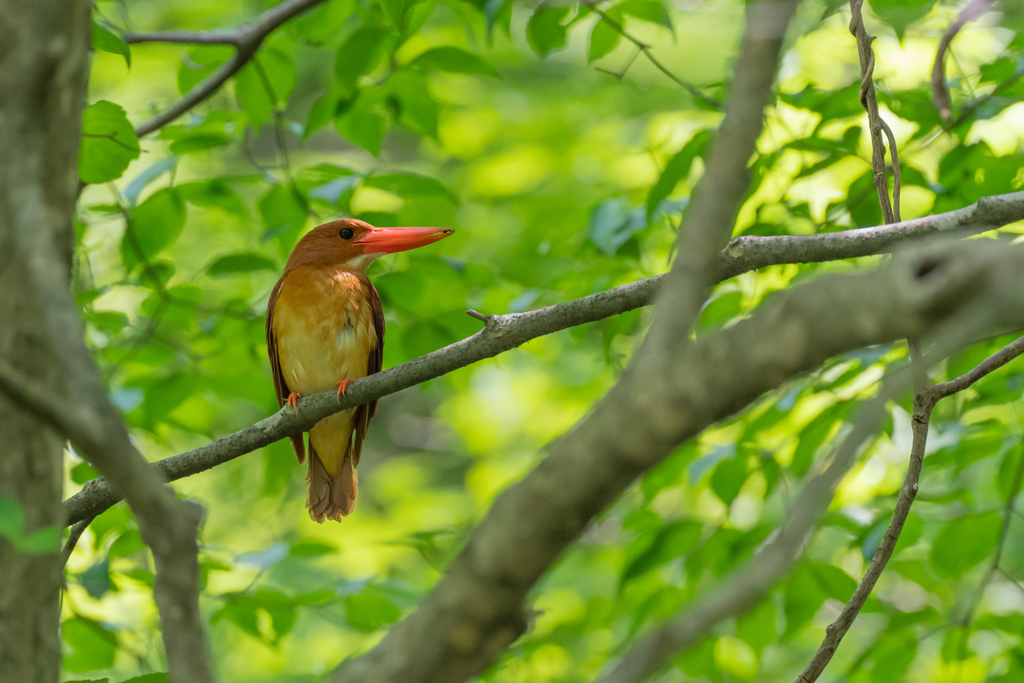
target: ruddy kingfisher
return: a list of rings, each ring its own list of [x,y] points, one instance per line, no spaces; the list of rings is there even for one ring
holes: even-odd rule
[[[385,323],[378,293],[366,274],[367,267],[378,257],[431,244],[451,234],[454,230],[441,228],[379,228],[357,219],[341,219],[314,228],[297,243],[269,297],[266,321],[267,346],[278,404],[297,410],[297,398],[337,387],[338,397],[346,393],[348,382],[382,370]],[[358,488],[356,471],[370,419],[375,413],[378,401],[338,412],[320,421],[308,431],[308,510],[312,519],[320,523],[327,519],[339,521],[353,510]],[[302,433],[289,437],[300,465],[306,457]]]

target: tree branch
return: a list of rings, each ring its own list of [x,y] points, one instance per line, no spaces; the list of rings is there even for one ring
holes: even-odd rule
[[[337,683],[402,681],[406,683],[460,681],[480,671],[521,634],[528,622],[523,603],[531,587],[600,510],[612,502],[640,474],[659,462],[674,446],[738,410],[769,389],[839,353],[868,345],[923,335],[940,322],[956,318],[954,332],[972,333],[978,324],[964,325],[958,316],[991,306],[1018,323],[1024,310],[1024,286],[1019,277],[1024,251],[979,240],[966,244],[947,245],[900,256],[871,273],[829,276],[776,295],[751,317],[708,337],[696,339],[673,365],[664,367],[671,389],[632,386],[626,378],[572,432],[552,445],[548,457],[526,477],[502,493],[440,582],[414,613],[394,627],[374,650],[348,663],[333,679]]]
[[[690,648],[714,626],[725,619],[745,613],[759,602],[767,591],[785,576],[800,553],[809,534],[828,505],[835,487],[853,464],[860,446],[871,437],[885,415],[885,405],[905,387],[907,378],[901,376],[902,382],[895,382],[862,407],[852,430],[837,449],[829,466],[804,486],[779,532],[743,569],[688,607],[670,623],[657,629],[630,648],[610,674],[600,679],[601,683],[640,683],[663,667],[670,656]]]
[[[584,0],[582,4],[591,9],[602,21],[606,23],[643,53],[650,63],[674,82],[686,90],[693,98],[702,102],[713,110],[720,111],[723,105],[720,101],[706,94],[692,84],[680,78],[673,73],[651,53],[650,46],[642,42],[627,32],[622,23],[609,16],[606,12],[597,6],[601,0],[595,1]]]
[[[74,441],[92,441],[99,438],[94,417],[89,409],[79,404],[73,403],[56,394],[42,382],[31,377],[11,365],[4,359],[0,357],[0,391],[7,395],[22,407],[34,413],[52,426],[65,437]]]
[[[666,278],[651,328],[643,342],[639,356],[666,357],[685,343],[710,289],[716,282],[716,256],[729,243],[739,211],[750,185],[749,163],[756,150],[756,141],[761,132],[764,110],[772,98],[772,86],[779,61],[783,38],[796,7],[796,0],[771,0],[766,2],[752,2],[747,5],[745,32],[725,116],[714,140],[704,174],[695,189],[680,236],[675,261]],[[661,372],[652,366],[652,380],[657,382]]]
[[[331,414],[401,390],[519,346],[533,338],[602,319],[651,304],[664,276],[657,276],[586,297],[528,312],[478,318],[491,325],[470,337],[366,379],[354,380],[340,403],[336,403],[334,391],[302,399],[299,417],[283,410],[248,427],[189,452],[153,463],[169,482],[202,472],[305,429]],[[941,234],[976,231],[1024,219],[1024,192],[984,198],[966,208],[891,225],[806,236],[743,236],[734,238],[718,257],[716,280],[721,281],[758,268],[789,263],[808,263],[858,257],[887,252],[903,241]],[[82,490],[64,502],[68,525],[100,513],[121,500],[103,477],[87,483]]]
[[[827,665],[862,608],[891,557],[916,495],[923,461],[931,412],[938,401],[965,389],[986,375],[1001,367],[1024,352],[1024,337],[1021,337],[988,358],[969,372],[951,381],[937,385],[924,384],[915,393],[914,407],[911,421],[913,438],[907,474],[899,493],[891,522],[860,583],[838,618],[826,628],[826,636],[814,657],[795,683],[814,683]]]
[[[862,14],[863,0],[850,0],[851,20],[849,27],[850,33],[854,35],[857,42],[862,82],[860,88],[860,100],[868,115],[869,123],[869,132],[872,143],[872,159],[873,179],[879,198],[884,222],[888,224],[896,221],[888,191],[885,168],[885,147],[881,137],[884,124],[879,114],[873,79],[873,73],[875,58],[871,44],[874,38],[868,34],[864,26]],[[887,134],[891,135],[891,131],[887,130]]]
[[[935,104],[944,123],[949,125],[952,120],[951,100],[946,82],[945,67],[945,55],[953,39],[968,22],[977,19],[989,10],[993,4],[993,0],[974,0],[958,14],[957,18],[947,29],[940,40],[932,70],[932,85]]]
[[[325,0],[287,0],[260,15],[253,23],[241,26],[231,31],[193,32],[161,32],[124,35],[126,42],[136,44],[155,41],[177,43],[218,44],[230,44],[236,48],[234,55],[213,73],[193,88],[180,100],[166,110],[137,126],[135,132],[140,138],[162,127],[212,95],[230,78],[243,68],[259,49],[266,37],[284,23],[301,13],[323,2]]]
[[[178,500],[155,468],[151,468],[134,446],[117,410],[110,402],[103,382],[85,342],[77,306],[71,294],[70,272],[60,244],[71,230],[74,197],[58,210],[44,203],[44,193],[32,187],[20,191],[12,222],[14,257],[25,264],[26,276],[22,286],[30,289],[41,304],[38,313],[46,329],[51,364],[61,372],[66,392],[63,400],[73,396],[76,404],[90,407],[90,429],[68,434],[88,461],[109,479],[114,489],[125,496],[138,520],[142,538],[152,550],[156,566],[154,597],[158,607],[172,683],[213,683],[198,602],[199,584],[196,532],[199,520],[193,506]],[[73,177],[74,154],[65,159],[65,177]],[[81,120],[81,100],[76,100],[75,120]]]

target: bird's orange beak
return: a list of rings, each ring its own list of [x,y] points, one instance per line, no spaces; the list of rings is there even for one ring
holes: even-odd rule
[[[436,242],[452,234],[455,230],[446,228],[426,227],[392,228],[372,227],[370,231],[354,243],[363,246],[365,253],[393,253],[413,249]]]

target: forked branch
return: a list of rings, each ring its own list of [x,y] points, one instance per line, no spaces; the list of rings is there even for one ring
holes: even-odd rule
[[[281,25],[301,13],[323,2],[325,0],[287,0],[260,15],[254,22],[229,31],[132,33],[123,36],[127,43],[137,44],[147,42],[189,43],[196,44],[223,44],[235,46],[235,52],[229,60],[191,90],[180,100],[167,109],[137,126],[135,132],[140,138],[164,126],[211,96],[230,78],[240,71],[257,52],[266,38]]]

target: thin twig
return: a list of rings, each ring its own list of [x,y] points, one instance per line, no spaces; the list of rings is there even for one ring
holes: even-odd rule
[[[947,29],[940,40],[932,70],[932,84],[934,100],[942,121],[948,125],[952,120],[951,102],[945,74],[945,55],[953,39],[963,27],[968,22],[978,18],[990,9],[993,4],[994,0],[974,0],[961,11],[956,19]]]
[[[259,16],[254,22],[230,31],[216,31],[207,33],[185,32],[165,32],[145,34],[131,34],[124,36],[127,42],[138,43],[150,41],[207,44],[230,44],[236,48],[235,54],[213,73],[192,89],[180,100],[166,110],[137,126],[135,132],[140,138],[162,127],[212,95],[230,78],[243,68],[259,49],[266,37],[284,23],[299,14],[323,2],[325,0],[287,0]]]
[[[585,0],[581,3],[589,8],[611,27],[627,40],[634,44],[654,66],[678,85],[682,87],[690,93],[692,97],[701,101],[715,110],[722,110],[723,103],[708,95],[692,84],[678,77],[653,55],[649,46],[637,39],[626,31],[622,23],[609,16],[606,12],[598,7],[599,2]],[[629,64],[634,60],[630,59]]]
[[[62,553],[63,565],[66,565],[78,542],[81,536],[94,518],[93,516],[78,522],[72,526],[67,540],[63,548]]]
[[[916,388],[911,422],[913,438],[907,474],[900,491],[890,524],[864,576],[838,618],[826,628],[826,636],[814,657],[795,683],[814,683],[830,661],[843,638],[856,619],[892,554],[918,490],[918,483],[925,453],[929,419],[932,411],[938,401],[963,390],[1024,352],[1024,337],[1021,337],[988,358],[967,373],[946,383],[931,386],[924,381]],[[916,343],[911,345],[912,356],[920,356]],[[1007,509],[1012,512],[1012,497]]]
[[[882,123],[879,113],[873,78],[875,58],[871,44],[874,38],[868,34],[864,26],[862,12],[863,0],[850,0],[851,18],[849,29],[856,39],[862,80],[859,92],[860,100],[868,115],[869,132],[872,143],[872,158],[873,180],[879,197],[884,223],[892,223],[896,220],[889,197],[885,166],[885,146],[881,139]]]
[[[885,405],[913,385],[923,389],[922,376],[925,369],[969,341],[972,329],[985,325],[987,315],[978,311],[968,311],[958,318],[947,320],[936,334],[937,344],[925,358],[915,357],[913,366],[890,374],[875,397],[863,405],[847,436],[836,450],[827,469],[806,484],[776,537],[742,570],[721,587],[710,591],[668,624],[655,630],[627,651],[622,660],[609,675],[601,679],[601,683],[640,683],[657,670],[669,656],[693,646],[715,624],[727,618],[741,614],[755,605],[769,589],[783,577],[797,558],[807,536],[832,499],[832,491],[852,465],[861,446],[873,435],[877,425],[885,415]],[[849,615],[846,609],[837,624],[850,625],[871,590],[863,584],[854,592],[859,601]],[[916,423],[915,442],[917,446],[916,468],[918,473],[924,453],[924,438],[916,433],[927,431],[927,419]],[[888,548],[887,559],[898,538],[899,530],[890,528],[882,545]],[[915,475],[912,485],[905,484],[910,498],[904,503],[900,529],[917,488]],[[881,570],[874,561],[868,573],[876,579]],[[798,683],[815,680],[820,670],[810,678],[800,677]],[[829,629],[837,631],[843,626],[834,624]]]
[[[992,560],[984,578],[975,591],[973,598],[961,621],[960,625],[962,630],[959,651],[961,663],[966,657],[967,643],[970,627],[976,610],[988,586],[999,567],[1007,538],[1016,498],[1020,491],[1022,482],[1024,478],[1024,452],[1022,452],[1017,465],[1004,508],[1003,517],[996,547]]]

